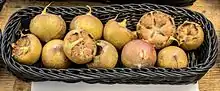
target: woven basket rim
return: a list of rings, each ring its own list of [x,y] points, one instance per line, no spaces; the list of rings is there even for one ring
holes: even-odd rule
[[[214,31],[216,31],[215,30],[212,23],[202,14],[198,12],[187,9],[181,7],[177,7],[166,5],[158,5],[146,3],[143,4],[123,4],[124,7],[128,6],[129,7],[133,5],[135,6],[144,5],[151,5],[160,7],[173,8],[187,11],[188,12],[193,12],[193,13],[198,15],[205,19],[205,20],[210,26],[212,30],[209,30],[208,32],[209,42],[213,42],[210,40],[215,40],[214,42],[216,43],[212,44],[209,44],[208,58],[206,58],[207,61],[208,59],[210,63],[205,64],[201,66],[197,66],[184,68],[179,69],[163,68],[158,67],[148,68],[140,68],[142,69],[134,68],[119,68],[109,69],[97,68],[99,69],[91,68],[76,68],[60,69],[56,69],[40,68],[38,67],[21,64],[15,61],[15,65],[16,63],[22,66],[22,69],[18,67],[10,62],[11,59],[9,59],[4,55],[4,51],[2,51],[1,51],[3,59],[6,65],[11,68],[15,70],[27,70],[24,68],[39,69],[45,71],[54,71],[58,72],[65,71],[70,71],[68,70],[81,72],[90,71],[105,71],[109,72],[112,71],[114,72],[127,71],[125,72],[130,71],[134,72],[137,71],[150,71],[154,72],[155,71],[166,72],[192,72],[192,73],[193,74],[197,74],[193,72],[202,72],[201,75],[204,72],[207,72],[214,64],[216,60],[217,55],[216,54],[218,50],[217,44],[218,45],[217,37]],[[28,6],[30,7],[26,7],[17,11],[10,17],[6,26],[5,25],[5,29],[10,26],[10,22],[18,13],[19,12],[27,9],[40,8],[42,9],[44,7],[40,6]],[[82,6],[67,7],[65,6],[51,6],[47,8],[49,9],[52,8],[82,8],[86,9],[86,7]],[[111,7],[122,6],[122,5],[118,4],[111,4],[113,5],[99,6],[90,6],[95,9],[102,7]],[[5,37],[7,33],[7,31],[3,31],[3,39],[5,39]],[[3,48],[3,50],[6,50],[3,45],[1,45],[1,48]],[[211,46],[214,46],[215,48],[216,49],[212,49]],[[3,44],[4,44],[4,40],[0,43]],[[155,70],[153,71],[151,70]],[[213,35],[210,35],[211,34]]]

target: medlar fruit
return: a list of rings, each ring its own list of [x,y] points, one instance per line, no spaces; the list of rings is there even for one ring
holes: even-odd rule
[[[159,67],[170,68],[182,68],[187,67],[188,63],[187,55],[186,54],[181,48],[174,46],[169,46],[164,48],[160,51],[159,51],[158,55],[158,59],[157,64]]]
[[[149,43],[143,40],[133,40],[129,42],[128,42],[124,47],[122,51],[121,58],[121,60],[124,66],[131,68],[138,68],[153,67],[155,65],[156,61],[156,51],[153,46]]]
[[[174,21],[174,19],[169,15],[159,11],[152,11],[143,15],[140,19],[137,25],[137,29],[138,33],[140,36],[140,38],[144,39],[155,46],[156,49],[160,49],[165,47],[171,44],[172,42],[175,38],[173,37],[175,33],[176,29]]]
[[[102,35],[103,27],[103,25],[101,21],[96,17],[91,14],[92,10],[91,11],[91,7],[87,6],[89,8],[89,12],[87,14],[83,15],[76,16],[71,22],[70,25],[70,29],[72,30],[77,29],[79,29],[77,28],[82,29],[90,33],[91,33],[95,40],[100,39]]]
[[[30,25],[30,32],[37,36],[39,39],[45,42],[47,42],[53,39],[60,39],[64,37],[66,30],[66,24],[64,20],[63,21],[62,17],[54,14],[50,14],[46,12],[47,7],[50,5],[49,3],[49,5],[45,7],[41,14],[37,15],[31,20]]]
[[[67,68],[69,67],[71,63],[65,55],[64,51],[63,50],[63,44],[64,44],[63,40],[55,39],[53,40],[52,40],[45,44],[42,51],[42,61],[43,65],[47,68],[51,68],[62,69]]]
[[[96,53],[96,45],[94,40],[89,33],[81,29],[74,29],[76,30],[72,30],[68,32],[64,39],[64,52],[69,59],[73,62],[77,64],[84,64],[90,62],[92,60]]]
[[[104,40],[97,40],[96,45],[97,43],[97,53],[92,62],[87,64],[88,67],[91,68],[114,68],[117,63],[118,57],[118,53],[116,49],[113,45],[108,42]]]
[[[179,40],[180,44],[181,47],[186,50],[193,50],[198,48],[203,43],[204,39],[204,34],[203,30],[200,25],[194,22],[185,21],[185,22],[178,27],[177,32],[177,39]]]
[[[20,63],[24,64],[31,65],[35,63],[39,60],[42,48],[42,46],[39,39],[34,35],[32,34],[21,34],[21,37],[14,43],[12,43],[12,49],[13,47],[12,54],[12,55],[16,60],[17,61]]]

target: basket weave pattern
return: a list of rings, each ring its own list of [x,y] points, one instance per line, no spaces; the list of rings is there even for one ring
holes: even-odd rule
[[[199,23],[202,27],[204,31],[205,37],[204,42],[201,47],[194,51],[187,52],[188,58],[190,62],[187,68],[181,69],[174,69],[156,68],[158,67],[150,68],[134,69],[118,67],[113,69],[97,69],[79,68],[59,69],[61,70],[53,69],[48,69],[40,67],[38,64],[31,66],[21,64],[15,61],[11,55],[12,49],[10,44],[15,41],[19,38],[20,34],[19,30],[24,30],[29,28],[30,21],[35,15],[40,14],[44,7],[29,7],[18,11],[13,14],[8,21],[3,34],[2,41],[1,50],[2,56],[7,67],[13,74],[22,79],[28,81],[48,81],[46,80],[55,81],[61,81],[74,83],[75,82],[83,81],[89,83],[101,83],[112,84],[116,83],[137,84],[185,84],[194,83],[198,81],[214,64],[216,60],[218,48],[217,37],[215,31],[211,22],[202,15],[202,14],[185,9],[162,5],[148,4],[125,4],[121,5],[113,4],[115,5],[101,6],[92,6],[92,14],[100,19],[104,24],[110,19],[114,18],[118,13],[119,15],[117,20],[122,21],[125,17],[128,21],[128,28],[135,31],[135,26],[142,15],[147,12],[155,10],[161,11],[170,15],[174,18],[176,25],[177,26],[183,23],[185,20],[192,21]],[[47,10],[48,13],[52,13],[54,14],[61,15],[68,25],[73,18],[78,15],[85,14],[89,10],[85,7],[77,6],[75,7],[49,7]]]

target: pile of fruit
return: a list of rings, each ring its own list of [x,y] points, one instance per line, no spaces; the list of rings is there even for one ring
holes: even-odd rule
[[[109,20],[104,26],[102,23],[97,17],[91,14],[92,10],[88,5],[89,11],[86,15],[80,15],[73,18],[68,29],[67,30],[66,24],[62,17],[58,15],[47,13],[46,10],[49,5],[40,13],[42,14],[37,15],[31,20],[30,25],[30,33],[26,34],[21,33],[21,37],[14,43],[12,45],[13,50],[11,55],[20,63],[28,65],[31,65],[40,60],[44,67],[48,68],[63,69],[71,67],[71,63],[80,64],[85,64],[89,68],[114,68],[119,61],[126,67],[131,68],[161,67],[168,68],[182,68],[187,67],[189,62],[185,51],[195,50],[203,43],[204,39],[204,34],[202,29],[200,25],[194,22],[185,21],[184,23],[177,27],[175,26],[175,22],[173,18],[169,15],[165,13],[159,11],[155,11],[147,12],[142,16],[136,26],[136,31],[132,31],[126,27],[126,19],[120,22],[116,21],[117,16],[113,19]],[[176,41],[176,44],[172,43]]]

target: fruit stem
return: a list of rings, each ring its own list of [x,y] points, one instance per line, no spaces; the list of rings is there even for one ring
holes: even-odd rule
[[[124,19],[123,21],[119,23],[120,26],[125,27],[126,27],[126,25],[127,19]]]
[[[178,43],[178,47],[179,46],[183,43],[177,40],[177,39],[172,36],[170,36],[168,40],[168,41],[173,40],[171,41],[176,41]]]
[[[88,5],[85,6],[89,9],[89,12],[85,14],[88,15],[92,15],[91,12],[92,14],[92,10],[90,6]]]
[[[21,37],[23,37],[27,35],[23,34],[22,30],[21,33]]]
[[[115,20],[118,18],[119,14],[118,13],[114,19]]]
[[[132,36],[132,39],[137,39],[138,38],[137,31],[133,31],[131,32]]]
[[[49,6],[50,6],[52,2],[48,4],[44,9],[41,14],[46,14],[48,12],[46,11]]]

